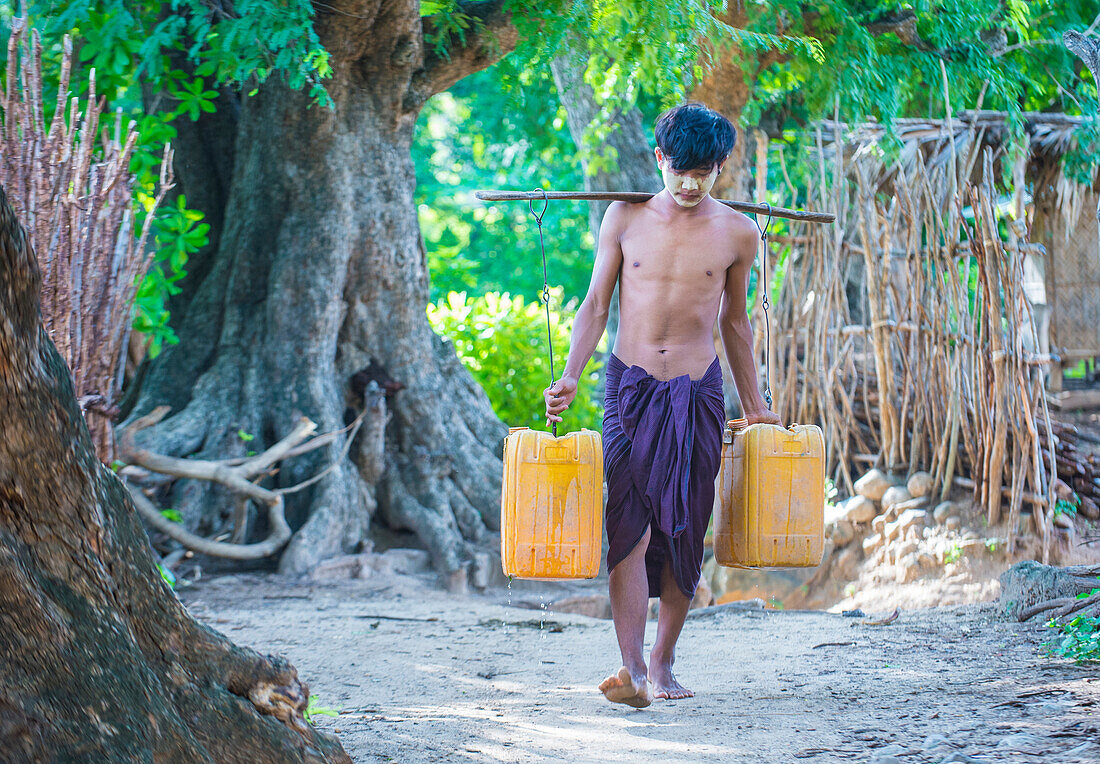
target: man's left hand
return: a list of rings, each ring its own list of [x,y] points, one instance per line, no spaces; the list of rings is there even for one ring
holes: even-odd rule
[[[747,413],[745,415],[748,425],[760,423],[765,424],[772,424],[782,426],[782,421],[778,415],[770,410],[766,409],[759,412],[751,414]]]

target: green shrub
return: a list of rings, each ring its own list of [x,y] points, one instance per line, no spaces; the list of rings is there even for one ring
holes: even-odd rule
[[[460,358],[486,392],[496,414],[508,425],[546,429],[543,391],[550,383],[545,307],[539,301],[526,302],[522,296],[493,292],[477,297],[468,296],[465,292],[451,292],[443,299],[428,306],[428,317],[435,331],[453,342]],[[577,397],[564,414],[558,429],[560,434],[585,428],[600,431],[602,418],[602,391],[599,387],[601,362],[591,361],[579,381]],[[561,304],[561,289],[552,290],[551,313],[555,357],[554,370],[558,377],[563,373],[577,302],[573,301],[555,310],[553,306]]]
[[[1047,648],[1052,653],[1072,660],[1079,664],[1100,662],[1100,617],[1092,617],[1079,615],[1064,624],[1053,619],[1047,623],[1047,627],[1055,629],[1060,633],[1060,640]]]

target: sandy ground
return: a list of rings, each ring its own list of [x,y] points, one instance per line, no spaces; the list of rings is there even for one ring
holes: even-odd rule
[[[1100,762],[1100,670],[1079,668],[1045,655],[1040,646],[1052,637],[1041,625],[1001,621],[993,603],[905,611],[889,626],[864,625],[861,619],[820,611],[710,611],[689,620],[679,646],[678,676],[699,695],[689,701],[661,701],[642,711],[607,703],[594,687],[620,664],[610,621],[507,606],[561,589],[496,590],[457,598],[438,589],[432,576],[384,576],[352,581],[297,583],[266,575],[237,575],[203,579],[179,593],[193,613],[240,644],[289,657],[322,706],[339,709],[339,717],[318,716],[315,724],[335,732],[356,762],[549,762],[553,761],[788,762],[872,761],[887,764],[918,762]]]

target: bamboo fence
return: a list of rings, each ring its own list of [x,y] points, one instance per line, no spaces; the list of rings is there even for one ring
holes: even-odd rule
[[[786,272],[770,310],[775,408],[785,421],[823,423],[830,476],[851,494],[858,470],[875,465],[902,476],[923,469],[933,476],[933,497],[946,498],[953,485],[969,488],[991,524],[1005,523],[1009,549],[1015,549],[1024,503],[1029,505],[1045,562],[1049,554],[1054,502],[1054,453],[1044,390],[1043,357],[1024,348],[1035,327],[1030,305],[1024,294],[1023,254],[1029,250],[1019,225],[1001,236],[994,187],[994,152],[971,125],[947,160],[931,163],[917,150],[887,166],[880,151],[842,151],[817,131],[816,171],[809,183],[808,207],[836,211],[835,226],[790,223]],[[762,332],[762,313],[755,322]]]
[[[87,98],[82,108],[78,98],[68,98],[73,46],[67,37],[64,42],[57,99],[48,127],[44,105],[40,40],[35,30],[27,41],[26,20],[15,18],[8,44],[5,90],[0,96],[0,179],[33,244],[43,276],[41,299],[44,327],[71,371],[76,393],[101,460],[111,461],[114,449],[111,425],[122,383],[123,352],[128,340],[133,300],[139,280],[147,272],[152,255],[144,250],[154,211],[171,185],[171,151],[166,151],[160,170],[158,194],[138,230],[133,199],[133,178],[129,165],[137,138],[133,121],[124,126],[121,113],[116,114],[113,125],[101,125],[103,105],[97,102],[94,71],[90,74]]]

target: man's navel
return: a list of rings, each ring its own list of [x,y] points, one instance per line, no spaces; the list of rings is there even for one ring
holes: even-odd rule
[[[710,277],[713,275],[711,270],[707,270],[706,273],[707,276]]]

